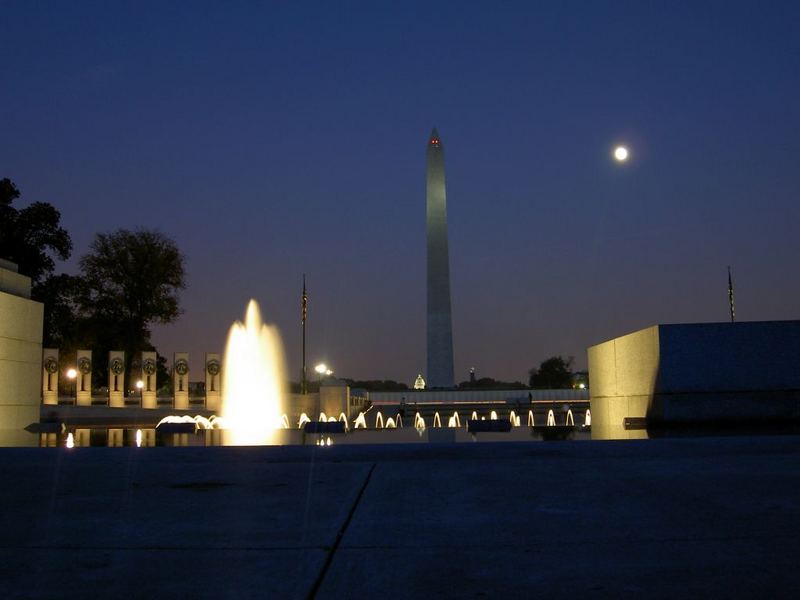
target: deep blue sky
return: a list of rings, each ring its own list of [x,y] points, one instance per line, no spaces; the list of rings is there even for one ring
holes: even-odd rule
[[[473,365],[480,376],[523,380],[527,370],[551,354],[572,354],[585,367],[587,346],[656,322],[691,322],[727,319],[726,265],[733,265],[739,319],[800,319],[800,235],[800,5],[796,2],[372,2],[354,3],[54,2],[0,1],[0,176],[12,177],[23,193],[22,203],[45,200],[57,205],[75,242],[75,264],[97,231],[154,226],[175,239],[187,256],[188,282],[181,321],[154,332],[161,353],[222,351],[228,327],[253,296],[282,332],[292,374],[299,368],[299,303],[302,272],[307,272],[310,298],[309,363],[325,358],[340,375],[411,381],[425,366],[425,142],[433,125],[441,132],[446,156],[456,376],[461,381]],[[620,140],[629,144],[634,158],[622,168],[610,159],[611,147]]]

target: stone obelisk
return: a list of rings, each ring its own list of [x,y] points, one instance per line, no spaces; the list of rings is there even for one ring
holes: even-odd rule
[[[446,200],[443,145],[435,127],[430,136],[427,147],[427,388],[453,388],[454,380],[449,265]]]

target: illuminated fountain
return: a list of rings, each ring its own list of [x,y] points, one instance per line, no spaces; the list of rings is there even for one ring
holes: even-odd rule
[[[220,428],[220,420],[215,414],[208,418],[201,415],[190,416],[188,415],[170,415],[161,419],[156,426],[157,429],[163,424],[188,424],[192,425],[197,429],[216,429]]]
[[[424,419],[417,411],[414,418],[414,428],[421,432],[426,429],[426,425]]]
[[[279,333],[276,328],[265,325],[262,321],[258,305],[254,299],[248,305],[244,323],[236,321],[230,329],[224,358],[222,416],[225,431],[224,440],[226,445],[262,445],[276,443],[276,430],[289,424],[283,422],[284,404],[283,384],[285,376],[283,349]]]
[[[460,428],[461,424],[459,416],[457,412],[458,411],[454,411],[453,416],[450,417],[448,421],[448,427],[453,428]]]

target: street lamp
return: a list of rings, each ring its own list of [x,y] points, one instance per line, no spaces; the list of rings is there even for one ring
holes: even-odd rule
[[[72,392],[71,396],[76,399],[76,383],[77,371],[73,368],[69,368],[66,373],[67,378],[72,381]]]
[[[334,372],[324,363],[320,363],[315,366],[314,370],[319,375],[318,379],[321,384],[321,382],[323,377],[330,377]]]
[[[140,394],[140,405],[144,404],[143,403],[143,390],[144,384],[142,380],[137,380],[136,384],[136,388],[139,390]]]

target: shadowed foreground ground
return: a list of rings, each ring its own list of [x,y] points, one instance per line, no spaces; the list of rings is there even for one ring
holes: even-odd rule
[[[602,442],[256,448],[160,448],[0,449],[0,598],[148,597],[239,598],[376,597],[387,598],[594,597],[800,597],[800,578],[796,571],[800,548],[800,437],[741,437]]]

